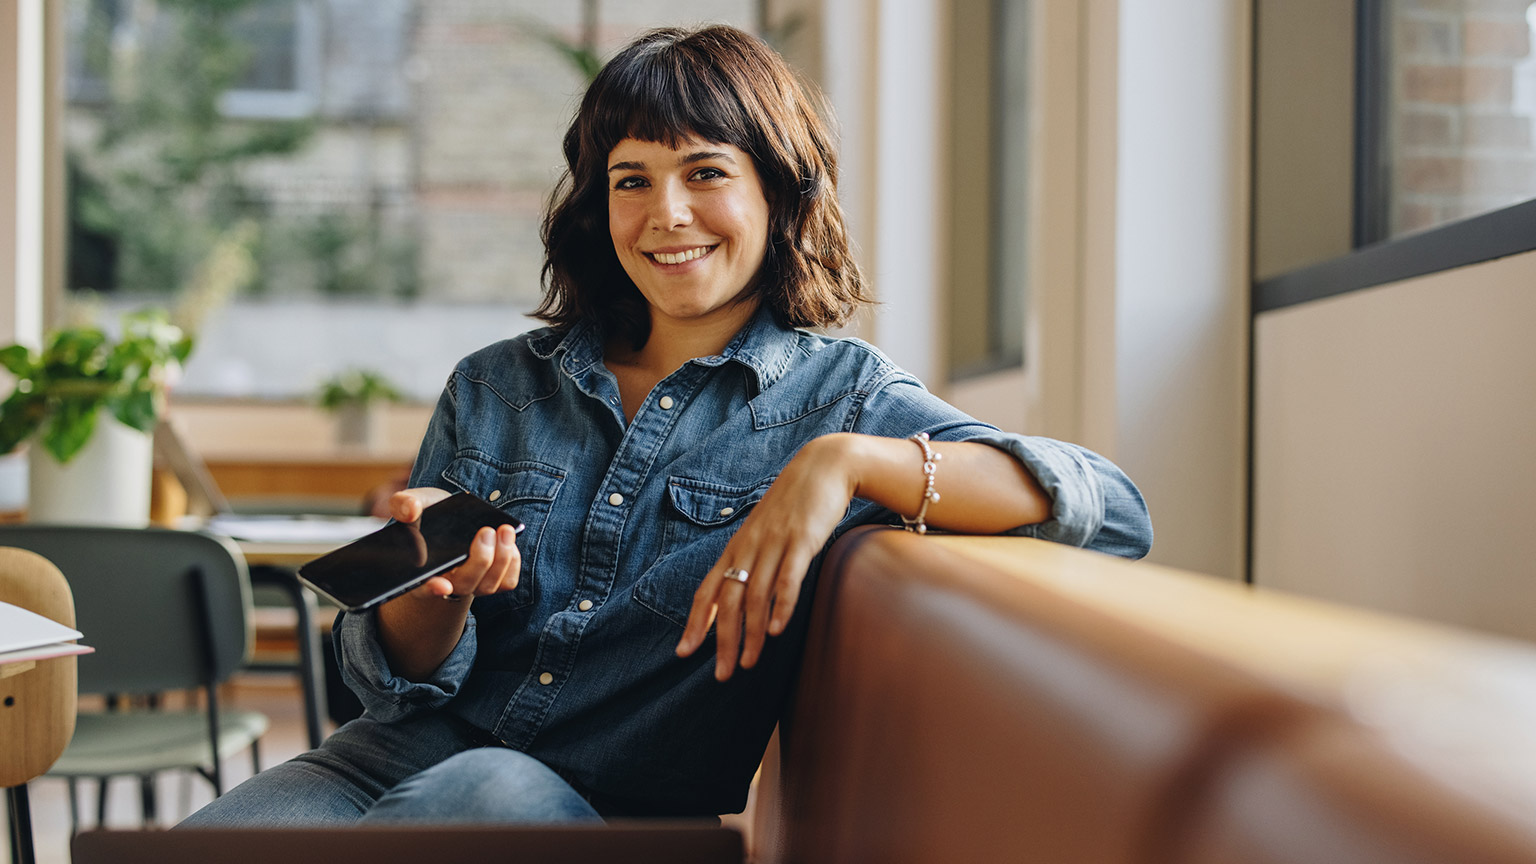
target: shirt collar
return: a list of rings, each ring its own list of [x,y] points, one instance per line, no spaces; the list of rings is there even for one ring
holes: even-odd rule
[[[696,358],[690,362],[697,365],[713,367],[729,362],[739,363],[753,372],[760,392],[776,383],[788,370],[798,345],[798,335],[794,329],[780,325],[766,306],[760,306],[755,314],[718,355]],[[532,352],[545,360],[553,360],[556,355],[564,355],[558,362],[567,373],[573,375],[603,361],[603,343],[600,328],[591,322],[582,322],[565,331],[551,330],[534,337],[530,342]]]

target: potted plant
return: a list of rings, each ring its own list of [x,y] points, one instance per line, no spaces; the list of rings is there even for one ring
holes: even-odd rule
[[[189,356],[193,341],[160,310],[146,310],[124,316],[120,336],[115,339],[96,326],[71,326],[51,333],[41,354],[20,343],[0,349],[0,362],[15,378],[13,391],[0,406],[0,452],[10,453],[29,440],[29,519],[41,521],[142,526],[147,523],[152,465],[152,433],[164,410],[167,380]]]
[[[337,416],[337,444],[344,448],[376,449],[381,432],[380,410],[385,402],[399,402],[403,398],[398,389],[381,374],[370,370],[351,369],[338,374],[321,383],[318,398],[319,406]]]

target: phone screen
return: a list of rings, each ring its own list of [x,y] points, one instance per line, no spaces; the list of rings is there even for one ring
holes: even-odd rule
[[[496,507],[468,493],[457,493],[424,509],[416,523],[395,522],[299,567],[298,578],[348,611],[367,609],[412,589],[434,575],[449,570],[465,560],[474,537],[481,527],[509,524],[519,533],[524,527],[520,521]]]

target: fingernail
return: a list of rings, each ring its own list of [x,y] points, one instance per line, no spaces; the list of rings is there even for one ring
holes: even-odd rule
[[[784,624],[783,619],[775,618],[771,620],[769,630],[775,635],[779,635],[782,631]]]

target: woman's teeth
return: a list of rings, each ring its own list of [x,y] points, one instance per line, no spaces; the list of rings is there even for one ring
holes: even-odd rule
[[[714,247],[708,246],[702,246],[677,253],[666,253],[660,252],[652,253],[652,257],[660,263],[671,265],[679,264],[702,257]]]

